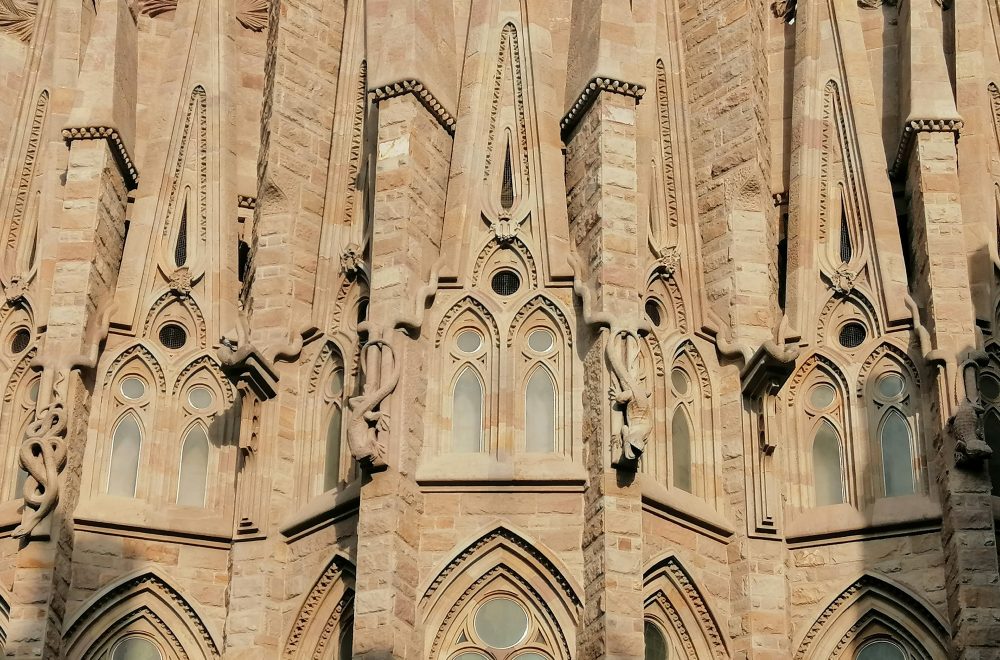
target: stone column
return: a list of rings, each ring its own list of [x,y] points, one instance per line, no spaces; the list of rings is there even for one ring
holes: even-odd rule
[[[578,640],[578,658],[643,658],[643,607],[642,503],[639,483],[634,472],[626,468],[617,472],[613,466],[623,449],[611,445],[612,410],[608,392],[612,385],[607,368],[606,343],[622,341],[605,329],[597,330],[595,322],[621,330],[637,327],[639,300],[635,278],[638,271],[636,102],[642,88],[617,81],[594,79],[600,82],[588,86],[564,122],[570,231],[581,264],[576,275],[578,293],[585,290],[584,319],[597,333],[584,358],[584,416],[585,463],[590,476],[584,499],[585,526],[583,536],[585,607]],[[587,304],[591,289],[595,293],[591,305]]]
[[[21,525],[13,534],[21,540],[17,558],[6,656],[11,658],[62,657],[61,643],[67,590],[70,583],[73,547],[73,511],[78,499],[80,474],[92,391],[78,370],[94,368],[100,344],[107,332],[109,312],[121,262],[128,191],[136,186],[137,174],[131,158],[133,148],[136,66],[136,24],[125,0],[102,0],[80,71],[77,100],[62,135],[69,145],[61,208],[40,233],[40,281],[48,287],[48,315],[42,348],[34,366],[43,369],[34,425],[24,443],[35,444],[35,458],[24,465],[31,475],[25,485],[26,500]],[[59,477],[52,483],[43,475],[51,464],[58,468]]]
[[[371,92],[376,104],[371,120],[377,122],[376,167],[371,224],[371,284],[366,357],[366,396],[393,377],[399,379],[393,392],[378,408],[388,416],[389,433],[378,437],[385,442],[384,471],[365,470],[359,511],[354,636],[355,659],[412,658],[423,657],[423,637],[417,623],[418,574],[417,557],[423,502],[413,475],[426,438],[423,427],[427,367],[433,350],[432,339],[419,331],[428,294],[435,288],[429,284],[439,255],[451,148],[450,117],[437,103],[425,104],[433,91],[403,83],[380,86]],[[349,417],[365,403],[360,396],[358,406],[347,411]],[[387,342],[376,350],[376,340]],[[397,329],[406,326],[409,334]]]

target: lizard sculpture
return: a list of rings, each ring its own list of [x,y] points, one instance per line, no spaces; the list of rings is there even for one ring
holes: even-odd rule
[[[605,352],[612,375],[612,386],[609,392],[613,406],[620,412],[612,418],[612,438],[621,444],[622,454],[617,466],[635,470],[653,429],[652,395],[643,382],[637,335],[629,330],[617,329],[612,331],[605,348]],[[618,336],[623,338],[622,345],[617,342]],[[624,345],[624,356],[620,347]]]
[[[398,382],[400,371],[399,364],[395,357],[391,344],[386,339],[374,339],[364,345],[360,361],[363,370],[365,363],[365,353],[374,348],[378,348],[383,354],[388,353],[393,362],[392,372],[373,392],[367,391],[349,398],[347,404],[349,414],[347,426],[347,436],[351,452],[355,459],[370,468],[380,469],[385,467],[385,444],[380,437],[389,430],[388,419],[388,412],[376,409],[394,390]]]

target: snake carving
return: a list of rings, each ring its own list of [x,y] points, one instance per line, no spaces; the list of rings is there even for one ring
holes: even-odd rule
[[[375,348],[381,351],[384,359],[386,351],[393,362],[392,372],[377,387],[374,391],[366,391],[356,396],[350,397],[347,402],[348,413],[347,436],[352,455],[360,463],[371,469],[380,469],[385,467],[385,443],[382,438],[389,431],[388,412],[376,409],[395,390],[400,374],[400,367],[389,342],[384,339],[374,339],[364,345],[360,359],[360,363],[364,371],[366,362],[365,358],[368,351]]]
[[[56,401],[38,413],[29,427],[19,452],[20,463],[29,476],[24,485],[24,504],[21,524],[11,533],[14,538],[28,537],[36,527],[57,505],[59,494],[58,476],[66,464],[67,452],[63,437],[66,431],[66,418],[63,405]]]
[[[638,336],[630,330],[617,329],[612,331],[605,348],[605,352],[612,375],[612,386],[609,392],[613,408],[620,413],[612,418],[612,439],[622,446],[622,455],[618,463],[619,468],[635,469],[653,430],[652,394],[644,383],[638,345]],[[623,338],[622,345],[617,342],[618,336]]]

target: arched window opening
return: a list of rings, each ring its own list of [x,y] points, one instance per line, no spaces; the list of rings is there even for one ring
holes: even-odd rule
[[[907,655],[901,647],[894,642],[884,639],[880,639],[865,644],[859,651],[855,660],[907,660]]]
[[[340,480],[341,451],[342,411],[340,405],[333,405],[327,426],[324,471],[324,492],[338,487]]]
[[[348,619],[343,625],[343,631],[340,637],[337,660],[351,660],[353,653],[353,620]]]
[[[504,592],[480,599],[460,626],[460,631],[453,639],[451,647],[443,657],[452,660],[552,660],[551,641],[543,631],[544,626],[534,613],[514,595]]]
[[[989,473],[992,481],[992,496],[1000,496],[1000,414],[995,408],[989,410],[985,416],[984,425],[984,432],[986,441],[988,445],[992,450],[992,454],[988,460]]]
[[[483,388],[480,380],[472,368],[466,366],[457,380],[454,389],[452,411],[452,444],[454,452],[482,452],[483,395]]]
[[[914,479],[912,459],[912,449],[909,425],[897,409],[891,408],[885,416],[879,434],[881,448],[884,489],[886,497],[909,495],[914,494]]]
[[[556,397],[554,381],[546,368],[540,367],[535,369],[529,380],[525,389],[525,444],[527,452],[555,452]]]
[[[129,413],[118,423],[113,434],[113,438],[107,488],[108,494],[135,498],[142,438],[142,433],[137,420],[133,414]]]
[[[646,619],[644,624],[645,660],[670,660],[669,646],[663,633],[656,624]]]
[[[671,427],[671,447],[673,474],[673,486],[687,492],[692,492],[692,465],[691,426],[689,415],[683,406],[678,406],[674,412]]]
[[[841,459],[840,437],[833,425],[824,419],[820,424],[815,435],[812,448],[815,500],[816,506],[823,506],[844,503],[844,498]]]
[[[514,191],[511,155],[510,135],[508,134],[503,170],[500,201],[504,211],[509,211],[513,205],[514,197]]]
[[[840,233],[839,254],[841,262],[846,264],[850,261],[853,255],[853,248],[851,240],[850,231],[846,208],[846,204],[842,201],[841,208]],[[843,190],[840,194],[843,195]]]
[[[152,642],[142,637],[134,636],[130,636],[123,639],[115,645],[111,655],[111,660],[162,660],[163,656],[157,647]]]
[[[177,499],[178,504],[188,506],[204,507],[207,487],[208,462],[209,454],[209,442],[207,433],[204,427],[199,424],[193,427],[188,433],[184,441],[182,449],[179,481]]]
[[[188,251],[188,205],[190,189],[185,188],[181,216],[174,248],[174,260],[176,267],[181,268],[187,263]]]

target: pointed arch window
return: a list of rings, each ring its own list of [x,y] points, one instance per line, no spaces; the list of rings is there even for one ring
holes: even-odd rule
[[[452,401],[452,447],[455,452],[483,452],[482,442],[483,410],[483,387],[480,378],[471,366],[464,366],[454,386]]]
[[[853,256],[854,250],[852,243],[849,222],[847,213],[846,204],[843,198],[844,194],[842,186],[840,190],[841,204],[839,242],[839,253],[840,261],[845,264],[850,262]]]
[[[647,620],[644,623],[645,660],[670,660],[671,657],[668,643],[664,634],[654,622]]]
[[[182,445],[177,497],[177,504],[188,506],[204,507],[206,498],[209,454],[209,439],[205,427],[197,423],[187,434]]]
[[[841,460],[841,438],[835,427],[828,420],[823,419],[817,427],[812,444],[812,457],[814,480],[814,494],[816,506],[824,506],[843,503],[845,499]]]
[[[139,423],[134,413],[130,411],[117,424],[112,436],[112,445],[107,488],[108,494],[135,498],[142,441],[142,431]]]
[[[186,265],[188,258],[188,209],[190,194],[190,187],[186,187],[183,195],[181,215],[174,246],[173,254],[175,266],[179,268]]]
[[[692,430],[690,417],[683,403],[675,408],[671,425],[671,449],[673,480],[673,486],[687,492],[692,492]]]
[[[538,365],[533,372],[528,381],[525,391],[525,447],[527,452],[553,452],[555,448],[556,422],[556,391],[553,379],[547,368]]]
[[[341,454],[342,410],[340,405],[332,405],[326,430],[326,440],[324,466],[324,491],[334,489],[339,485],[341,469]]]
[[[885,369],[873,379],[869,389],[871,417],[876,442],[874,447],[881,470],[880,478],[876,478],[876,483],[881,486],[881,492],[877,492],[876,496],[895,497],[915,494],[918,484],[915,406],[916,387],[906,370],[893,363],[889,369]]]

